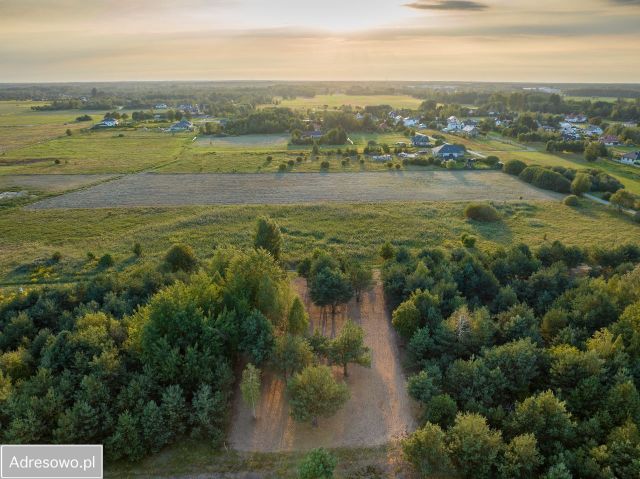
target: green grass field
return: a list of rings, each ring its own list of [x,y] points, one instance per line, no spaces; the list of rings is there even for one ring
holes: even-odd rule
[[[573,209],[554,202],[497,204],[505,219],[499,223],[485,224],[465,221],[462,212],[466,203],[396,203],[351,205],[347,204],[321,204],[310,206],[241,206],[28,211],[18,208],[0,211],[0,231],[4,232],[0,248],[0,282],[17,284],[29,283],[36,268],[59,250],[63,260],[50,268],[44,281],[71,281],[96,272],[96,263],[87,260],[87,252],[98,255],[112,253],[121,269],[134,260],[130,249],[137,240],[143,245],[144,260],[158,260],[170,245],[179,241],[192,245],[201,257],[211,254],[214,245],[226,243],[241,246],[251,246],[256,219],[263,214],[276,219],[283,229],[285,244],[285,261],[294,262],[316,247],[340,250],[345,254],[376,262],[379,247],[386,241],[412,248],[458,245],[461,233],[476,234],[479,247],[490,249],[523,241],[533,246],[557,239],[570,244],[587,245],[605,245],[638,240],[638,227],[626,216],[584,200],[581,207]]]
[[[191,142],[189,135],[173,135],[161,132],[146,132],[138,130],[118,130],[77,133],[70,137],[64,136],[33,145],[9,151],[0,156],[0,173],[11,174],[37,173],[56,174],[75,173],[130,173],[162,165],[177,159],[183,147]]]
[[[407,95],[356,95],[334,94],[332,95],[317,95],[312,98],[306,98],[300,97],[290,100],[282,100],[279,106],[297,109],[323,109],[326,107],[329,109],[338,108],[344,105],[350,105],[353,107],[361,107],[379,105],[389,105],[395,108],[402,109],[417,109],[423,101]]]

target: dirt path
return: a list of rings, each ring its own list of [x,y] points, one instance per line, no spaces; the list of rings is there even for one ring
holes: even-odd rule
[[[353,301],[337,316],[333,325],[331,320],[319,321],[321,311],[310,303],[304,279],[296,279],[294,285],[308,309],[312,322],[312,327],[318,327],[327,335],[334,335],[349,317],[365,329],[365,343],[372,349],[372,363],[370,369],[350,364],[347,382],[351,392],[351,399],[334,417],[320,420],[318,429],[309,425],[296,423],[289,415],[284,382],[274,374],[266,374],[263,379],[262,400],[258,408],[258,420],[254,421],[248,408],[244,405],[240,394],[236,392],[232,425],[228,440],[231,447],[243,451],[260,451],[264,452],[304,450],[316,447],[358,447],[384,444],[416,428],[415,405],[407,395],[404,375],[400,364],[396,337],[385,307],[382,287],[379,282],[369,293],[363,295],[360,305]],[[341,368],[334,368],[336,379],[343,380]]]
[[[429,201],[512,200],[558,200],[562,195],[535,188],[502,172],[446,171],[393,171],[376,173],[295,173],[273,174],[160,174],[146,173],[126,175],[118,179],[89,188],[37,202],[29,207],[34,209],[129,207],[140,206],[171,206],[225,204],[288,204],[336,201],[347,202]]]

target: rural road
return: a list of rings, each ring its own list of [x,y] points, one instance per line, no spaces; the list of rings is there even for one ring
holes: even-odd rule
[[[561,195],[533,187],[501,172],[453,171],[392,171],[379,173],[294,173],[272,174],[166,174],[144,173],[128,175],[90,187],[40,201],[28,206],[29,209],[84,208],[174,206],[230,204],[294,204],[298,203],[341,202],[367,203],[403,201],[538,200],[558,200]]]

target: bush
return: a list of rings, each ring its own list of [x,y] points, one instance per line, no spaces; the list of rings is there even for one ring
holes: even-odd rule
[[[136,242],[133,247],[132,251],[133,253],[136,257],[140,257],[142,254],[142,248],[140,243],[138,242]]]
[[[633,220],[637,223],[640,223],[640,211],[636,211],[633,216]]]
[[[636,196],[624,189],[620,189],[615,193],[611,196],[610,201],[615,205],[622,208],[633,208],[635,203],[635,197]]]
[[[386,242],[381,246],[380,253],[381,257],[385,260],[389,260],[395,256],[395,250],[391,243],[390,242]]]
[[[266,160],[269,164],[272,160],[273,159],[272,156],[268,156],[267,155]]]
[[[517,160],[509,160],[504,164],[503,168],[503,172],[513,175],[517,176],[528,166],[523,161]]]
[[[488,156],[482,160],[481,161],[490,167],[495,167],[499,162],[500,161],[498,157],[493,155],[489,155],[491,156]]]
[[[537,166],[531,166],[526,168],[520,173],[519,178],[528,183],[540,188],[561,193],[569,193],[571,190],[571,182],[566,177],[559,173],[550,169],[544,168]]]
[[[191,246],[178,244],[171,247],[165,256],[165,263],[169,270],[175,272],[180,271],[184,271],[188,272],[194,270],[197,263],[197,260]]]
[[[326,160],[325,160],[321,162],[320,167],[323,170],[328,170],[330,167],[330,162]]]
[[[492,206],[488,204],[480,203],[471,203],[465,207],[464,214],[465,218],[485,222],[492,222],[499,221],[500,217],[498,211]]]
[[[51,257],[51,262],[53,263],[59,263],[62,257],[61,253],[58,251],[57,251],[53,253]]]
[[[397,163],[399,164],[395,164],[395,168],[398,170],[401,169],[401,164]]]
[[[578,206],[579,204],[578,197],[575,195],[570,195],[566,197],[565,197],[563,201],[563,204],[567,206],[574,207]]]
[[[289,167],[293,167],[295,163],[295,161],[291,159],[287,161],[287,163]]]
[[[98,267],[101,268],[107,268],[111,267],[116,263],[111,255],[107,253],[102,256],[101,257],[98,262]]]
[[[475,236],[467,234],[468,233],[463,233],[460,238],[462,244],[467,248],[471,248],[475,247],[476,241],[477,240]]]
[[[286,163],[282,163],[278,166],[278,170],[281,172],[286,171],[287,169],[287,165]]]
[[[72,136],[72,131],[69,129],[66,130],[66,135],[68,136]]]
[[[298,475],[299,479],[328,479],[333,478],[333,472],[337,463],[335,456],[323,448],[319,448],[310,451],[304,458],[299,468]]]
[[[578,173],[575,177],[571,184],[571,191],[576,195],[580,196],[585,193],[590,191],[592,184],[589,175],[584,173]]]

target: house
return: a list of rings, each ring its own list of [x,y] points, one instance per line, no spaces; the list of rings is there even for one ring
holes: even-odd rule
[[[640,151],[636,151],[634,152],[630,152],[620,157],[619,162],[625,164],[633,166],[640,167]]]
[[[168,109],[168,105],[164,103],[158,103],[160,104],[156,104],[154,107],[155,110],[161,110]]]
[[[413,159],[417,158],[418,155],[414,153],[407,153],[403,152],[398,154],[398,157],[404,159]]]
[[[192,131],[194,128],[194,124],[189,121],[184,119],[171,125],[170,129],[168,130],[172,132],[181,131]]]
[[[423,134],[417,133],[413,136],[412,141],[412,143],[414,147],[426,147],[430,146],[430,140],[428,136]]]
[[[431,150],[435,157],[447,159],[455,159],[460,158],[464,156],[466,152],[464,146],[448,144],[444,144]]]
[[[574,115],[568,115],[565,117],[565,121],[571,123],[586,123],[588,118],[584,115],[576,114]]]
[[[592,136],[600,136],[604,133],[603,132],[602,128],[596,125],[589,125],[585,130],[587,135]]]
[[[180,104],[182,105],[178,105],[177,109],[186,113],[194,114],[198,114],[200,113],[200,109],[198,104],[193,105],[191,104]]]
[[[96,129],[103,128],[110,128],[118,126],[119,122],[117,119],[111,118],[106,118],[92,127],[92,128]]]
[[[303,138],[305,138],[315,140],[320,139],[323,135],[322,131],[320,130],[312,130],[314,131],[303,132],[302,134]]]
[[[409,128],[414,127],[420,123],[420,120],[416,118],[410,118],[408,117],[403,119],[403,124],[404,126]]]
[[[619,139],[615,136],[609,135],[605,136],[600,137],[599,142],[604,144],[606,146],[616,146],[620,144],[620,143]]]
[[[464,126],[463,123],[458,120],[455,116],[452,116],[447,119],[447,126],[443,131],[453,132],[462,130]]]
[[[472,125],[468,125],[464,127],[463,126],[462,133],[463,135],[469,137],[476,137],[480,132],[480,131],[476,126]]]

